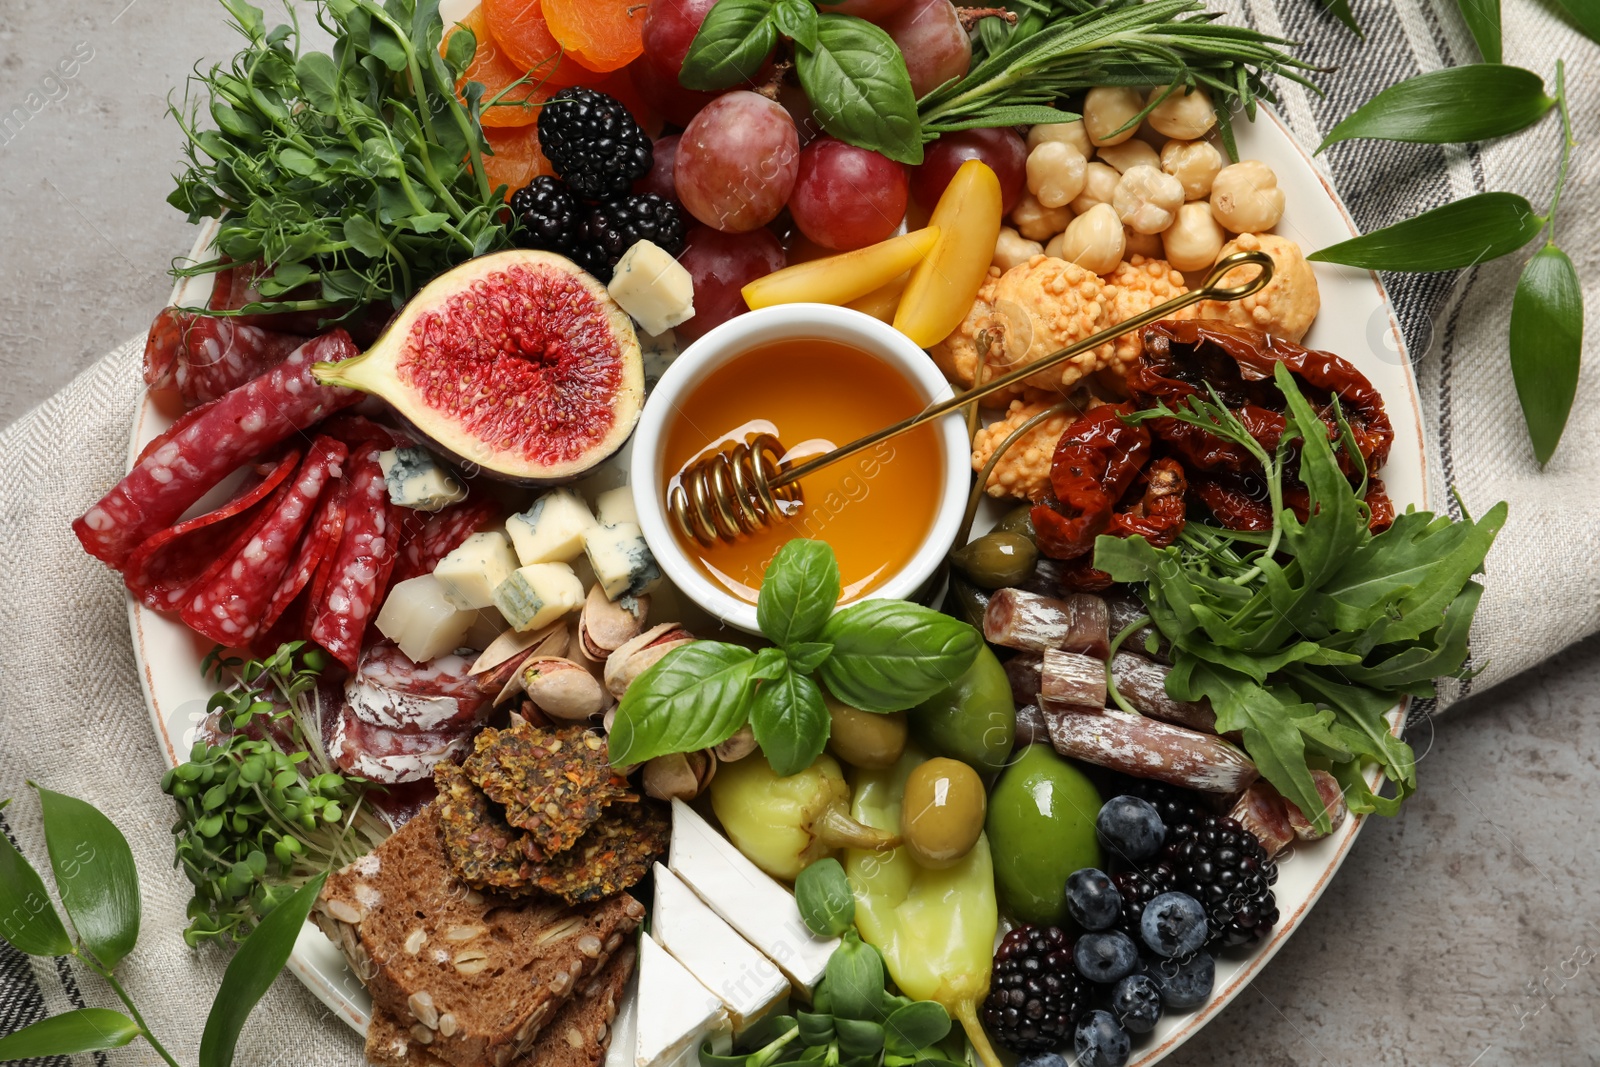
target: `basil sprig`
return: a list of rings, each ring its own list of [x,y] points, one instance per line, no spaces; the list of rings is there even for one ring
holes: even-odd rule
[[[850,144],[877,151],[904,164],[920,164],[924,139],[906,65],[899,48],[884,30],[862,19],[835,13],[820,13],[806,0],[719,0],[707,14],[686,55],[678,80],[688,89],[723,90],[752,81],[781,36],[793,42],[796,73],[819,121],[827,132]]]
[[[114,972],[135,945],[140,928],[141,899],[133,856],[124,836],[102,812],[85,802],[38,786],[47,850],[56,884],[76,936],[72,936],[46,893],[42,877],[6,836],[0,834],[0,916],[0,935],[20,952],[35,956],[70,956],[106,981],[129,1012],[89,1007],[49,1017],[0,1037],[0,1061],[60,1056],[124,1047],[141,1036],[165,1063],[178,1067],[178,1062],[149,1029]],[[324,872],[309,881],[265,918],[229,964],[207,1020],[198,1056],[199,1067],[229,1067],[245,1020],[285,964],[326,877]]]
[[[886,713],[916,706],[965,672],[984,642],[971,626],[919,605],[894,600],[869,600],[834,613],[842,589],[834,551],[821,541],[798,539],[782,547],[767,568],[758,600],[757,618],[764,635],[778,646],[755,652],[737,645],[700,640],[675,648],[630,685],[619,706],[609,739],[610,760],[617,765],[639,764],[658,756],[713,747],[748,723],[769,763],[780,776],[795,774],[809,766],[826,746],[831,723],[818,678],[837,699],[864,711]]]

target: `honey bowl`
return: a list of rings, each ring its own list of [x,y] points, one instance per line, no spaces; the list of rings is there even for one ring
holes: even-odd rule
[[[831,544],[840,563],[842,604],[874,597],[911,599],[932,580],[958,530],[970,480],[970,449],[963,420],[956,412],[836,463],[802,479],[803,503],[789,505],[766,527],[727,543],[703,544],[677,527],[667,510],[668,489],[689,464],[708,453],[767,432],[785,445],[784,461],[792,466],[920,411],[929,404],[953,396],[952,388],[924,351],[889,325],[859,312],[829,305],[796,303],[749,312],[717,327],[688,347],[663,375],[648,399],[635,432],[629,475],[644,537],[667,578],[708,613],[735,628],[757,633],[756,599],[766,564],[788,539],[808,536]]]

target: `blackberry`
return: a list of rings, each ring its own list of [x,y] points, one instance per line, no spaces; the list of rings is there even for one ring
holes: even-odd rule
[[[996,952],[990,990],[983,1004],[983,1021],[999,1044],[1021,1054],[1062,1049],[1071,1043],[1074,1025],[1090,1008],[1091,984],[1076,972],[1072,956],[1073,941],[1058,927],[1041,927],[1025,924],[1008,932]]]
[[[1121,914],[1113,926],[1135,940],[1136,944],[1142,942],[1141,927],[1145,906],[1158,895],[1176,889],[1173,870],[1165,863],[1150,863],[1139,869],[1124,870],[1113,875],[1112,879],[1121,899]]]
[[[1126,793],[1152,803],[1167,828],[1167,842],[1188,836],[1191,829],[1212,814],[1201,794],[1152,779],[1129,779]]]
[[[537,122],[540,148],[564,181],[581,196],[594,201],[627,194],[633,182],[650,171],[653,159],[651,141],[624,106],[614,98],[586,87],[560,89],[543,104]]]
[[[619,259],[637,240],[648,239],[674,257],[684,249],[685,228],[677,207],[658,194],[646,193],[617,198],[595,205],[584,220],[577,241],[577,257],[580,263],[603,281],[609,280]]]
[[[511,195],[510,208],[522,226],[521,241],[527,246],[572,255],[581,228],[579,205],[566,185],[559,179],[549,176],[540,176]]]
[[[1260,842],[1236,820],[1223,816],[1208,816],[1195,826],[1190,834],[1170,843],[1163,848],[1162,861],[1172,871],[1175,889],[1196,898],[1206,910],[1210,927],[1209,947],[1230,948],[1252,944],[1265,936],[1278,921],[1279,915],[1271,885],[1277,880],[1277,867],[1268,857]]]

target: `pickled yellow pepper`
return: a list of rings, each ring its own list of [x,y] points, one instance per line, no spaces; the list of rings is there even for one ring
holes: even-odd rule
[[[962,1025],[985,1067],[1000,1067],[1000,1061],[978,1021],[977,1006],[988,993],[998,918],[993,869],[987,838],[982,835],[967,856],[950,868],[935,870],[921,868],[903,846],[886,853],[847,849],[845,864],[856,898],[856,925],[863,939],[881,951],[892,979],[909,998],[938,1002]],[[913,769],[927,757],[909,748],[893,768],[859,773],[850,812],[859,822],[885,830],[899,827],[904,784]]]

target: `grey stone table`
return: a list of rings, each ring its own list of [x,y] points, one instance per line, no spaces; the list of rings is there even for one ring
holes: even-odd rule
[[[1600,1064],[1600,820],[1590,815],[1600,789],[1599,639],[1567,651],[1544,667],[1458,707],[1446,721],[1411,738],[1420,755],[1420,791],[1396,819],[1373,819],[1318,908],[1260,978],[1218,1020],[1167,1062],[1177,1065],[1388,1064],[1495,1067]],[[169,291],[164,264],[191,243],[191,230],[164,202],[178,157],[179,134],[165,114],[168,99],[181,100],[183,75],[192,59],[230,55],[236,45],[212,0],[2,0],[0,21],[0,426],[44,398],[113,344],[144,328]],[[352,1045],[345,1034],[329,1033],[328,1063],[352,1061]]]

